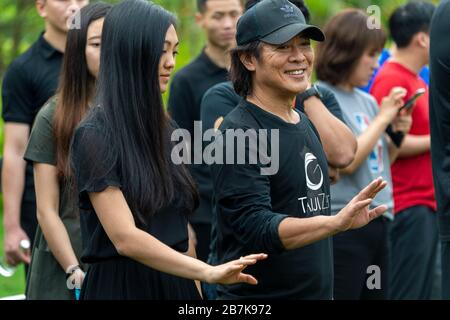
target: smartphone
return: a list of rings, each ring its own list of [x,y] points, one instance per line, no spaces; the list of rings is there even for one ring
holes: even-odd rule
[[[414,95],[405,103],[403,107],[401,107],[400,111],[404,109],[408,110],[413,107],[418,98],[422,96],[426,91],[424,88],[419,88]]]

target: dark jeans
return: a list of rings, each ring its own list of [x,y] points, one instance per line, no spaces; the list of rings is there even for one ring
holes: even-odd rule
[[[371,222],[370,224],[362,228],[345,232],[337,235],[333,237],[334,267],[334,300],[356,300],[387,299],[388,293],[388,260],[389,256],[388,241],[388,226],[391,222],[384,217],[380,217]],[[376,276],[377,272],[372,270],[370,266],[374,266],[379,272],[379,284],[381,285],[371,289],[368,284],[375,284],[378,282],[371,282],[372,276]]]
[[[391,244],[391,276],[390,280],[391,292],[391,299],[401,299],[426,300],[431,299],[436,260],[438,235],[437,220],[436,213],[428,207],[422,206],[415,206],[402,211],[396,215],[392,227],[390,234]]]

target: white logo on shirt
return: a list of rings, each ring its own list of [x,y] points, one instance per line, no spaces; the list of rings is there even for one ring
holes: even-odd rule
[[[330,209],[330,195],[325,193],[325,190],[321,190],[323,186],[324,178],[323,171],[320,166],[318,160],[314,154],[310,153],[305,153],[305,172],[306,182],[308,190],[306,196],[297,199],[301,202],[301,206],[304,215],[311,216],[319,214],[325,210]],[[318,190],[322,191],[321,193],[317,193]]]
[[[322,187],[323,183],[323,173],[321,168],[317,161],[317,158],[311,153],[306,153],[305,158],[305,174],[308,188],[314,191],[318,190]],[[308,172],[308,168],[310,165],[314,166],[315,163],[315,167],[313,167],[312,173],[316,174],[319,169],[320,174],[320,178],[318,183],[316,183],[312,182],[310,176]],[[314,179],[312,180],[316,180],[318,179]]]

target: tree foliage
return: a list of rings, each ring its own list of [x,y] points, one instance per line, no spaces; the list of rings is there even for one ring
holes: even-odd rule
[[[36,40],[43,28],[43,21],[37,14],[35,9],[34,0],[1,0],[0,5],[0,78],[1,78],[8,64],[17,56],[29,47],[32,42]],[[159,4],[176,14],[179,20],[178,30],[181,43],[181,54],[177,66],[181,66],[188,62],[200,49],[204,41],[202,33],[198,29],[195,23],[196,0],[154,0],[154,2]],[[345,7],[357,7],[365,10],[372,5],[377,5],[381,10],[381,17],[384,24],[389,15],[395,7],[407,2],[407,0],[305,0],[312,14],[312,22],[318,25],[323,25],[329,17]],[[105,2],[116,3],[121,0],[104,0]],[[438,2],[438,0],[432,2]]]

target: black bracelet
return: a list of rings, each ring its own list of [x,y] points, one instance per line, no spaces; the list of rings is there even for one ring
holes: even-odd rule
[[[405,134],[402,132],[394,132],[392,126],[390,125],[386,128],[386,132],[391,139],[391,140],[397,148],[400,148],[403,141],[405,137]]]

